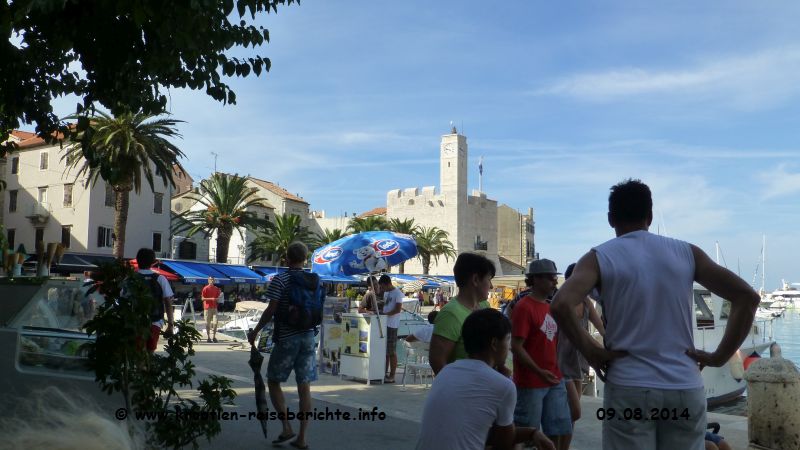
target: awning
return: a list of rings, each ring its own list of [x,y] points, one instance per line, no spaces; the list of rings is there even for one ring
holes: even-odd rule
[[[149,269],[157,274],[165,277],[167,281],[180,281],[181,277],[175,273],[171,271],[158,267],[158,263]],[[128,261],[131,266],[134,270],[138,270],[138,264],[135,258]]]
[[[262,276],[245,266],[239,265],[217,264],[210,264],[213,268],[227,276],[233,283],[242,283],[257,284],[264,283],[265,281]]]
[[[226,275],[212,267],[211,264],[186,261],[165,260],[161,260],[161,264],[173,271],[182,277],[186,283],[193,284],[206,284],[207,280],[210,276],[215,278],[215,284],[230,284],[231,280]]]
[[[65,253],[62,257],[60,262],[57,263],[53,262],[50,268],[50,273],[66,275],[81,273],[85,271],[92,271],[97,270],[100,264],[113,263],[116,259],[110,255],[100,255],[69,253]],[[31,254],[24,262],[22,267],[26,270],[35,271],[37,264],[37,254]]]

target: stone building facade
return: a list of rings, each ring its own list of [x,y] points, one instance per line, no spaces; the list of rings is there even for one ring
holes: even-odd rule
[[[501,204],[498,208],[498,254],[509,261],[524,267],[526,267],[528,262],[536,258],[534,239],[535,228],[533,208],[528,208],[528,214],[523,214],[507,205]]]
[[[440,184],[438,192],[434,186],[418,188],[395,189],[387,193],[386,219],[413,219],[417,225],[424,227],[437,227],[446,231],[457,253],[468,251],[482,253],[494,262],[501,276],[501,267],[498,255],[498,210],[496,201],[488,198],[485,193],[474,190],[470,196],[468,192],[468,151],[467,138],[459,133],[454,127],[450,133],[442,136],[440,146]],[[440,258],[438,262],[431,261],[430,274],[451,275],[454,261]],[[405,273],[422,273],[422,266],[418,258],[405,263]]]

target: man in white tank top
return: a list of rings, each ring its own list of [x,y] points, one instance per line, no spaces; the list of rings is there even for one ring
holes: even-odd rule
[[[608,221],[618,237],[592,249],[579,260],[572,276],[557,293],[552,305],[552,313],[560,329],[577,347],[601,377],[606,379],[603,409],[603,449],[669,450],[673,449],[704,450],[706,400],[700,372],[704,366],[720,367],[728,361],[749,333],[760,297],[744,280],[713,262],[703,251],[689,243],[652,234],[647,231],[652,221],[652,198],[649,188],[639,180],[628,180],[612,187],[609,199]],[[716,351],[709,353],[694,349],[692,322],[694,282],[698,282],[715,294],[731,302],[731,309],[725,333]],[[596,342],[580,325],[574,308],[596,287],[606,323],[605,347]]]

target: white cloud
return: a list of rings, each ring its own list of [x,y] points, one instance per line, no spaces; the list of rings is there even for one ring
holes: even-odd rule
[[[757,178],[762,182],[763,186],[761,194],[761,198],[764,200],[781,197],[800,192],[800,172],[794,173],[787,170],[787,164],[781,164],[773,170],[759,172]]]
[[[588,101],[606,102],[635,97],[650,96],[670,96],[670,100],[714,101],[708,105],[723,104],[742,109],[759,109],[786,101],[800,93],[800,86],[796,81],[796,74],[800,68],[800,48],[793,47],[764,51],[754,54],[703,61],[690,68],[663,69],[650,69],[638,67],[629,67],[569,76],[535,91],[535,95],[562,95]]]

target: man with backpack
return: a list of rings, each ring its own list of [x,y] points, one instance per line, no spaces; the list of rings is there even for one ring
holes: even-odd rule
[[[137,253],[136,259],[138,266],[137,274],[149,288],[155,301],[151,314],[151,334],[146,346],[147,350],[152,353],[156,350],[162,327],[164,323],[164,314],[166,311],[167,319],[167,327],[164,331],[165,335],[171,335],[173,331],[173,312],[172,301],[174,294],[168,282],[164,276],[155,273],[150,269],[156,260],[154,250],[147,248],[141,248]]]
[[[274,346],[270,356],[267,371],[267,384],[273,406],[280,415],[283,428],[281,434],[272,443],[279,444],[295,437],[288,417],[286,403],[280,384],[288,379],[290,372],[294,370],[298,388],[300,429],[296,439],[290,443],[293,447],[301,449],[308,448],[306,437],[308,422],[308,414],[311,410],[310,382],[317,380],[317,371],[315,349],[315,336],[321,320],[325,293],[318,275],[304,271],[303,267],[308,258],[308,250],[304,243],[294,242],[287,248],[288,271],[277,274],[270,283],[267,293],[269,304],[255,328],[248,333],[248,341],[254,346],[258,334],[274,316],[275,320],[273,335]]]

